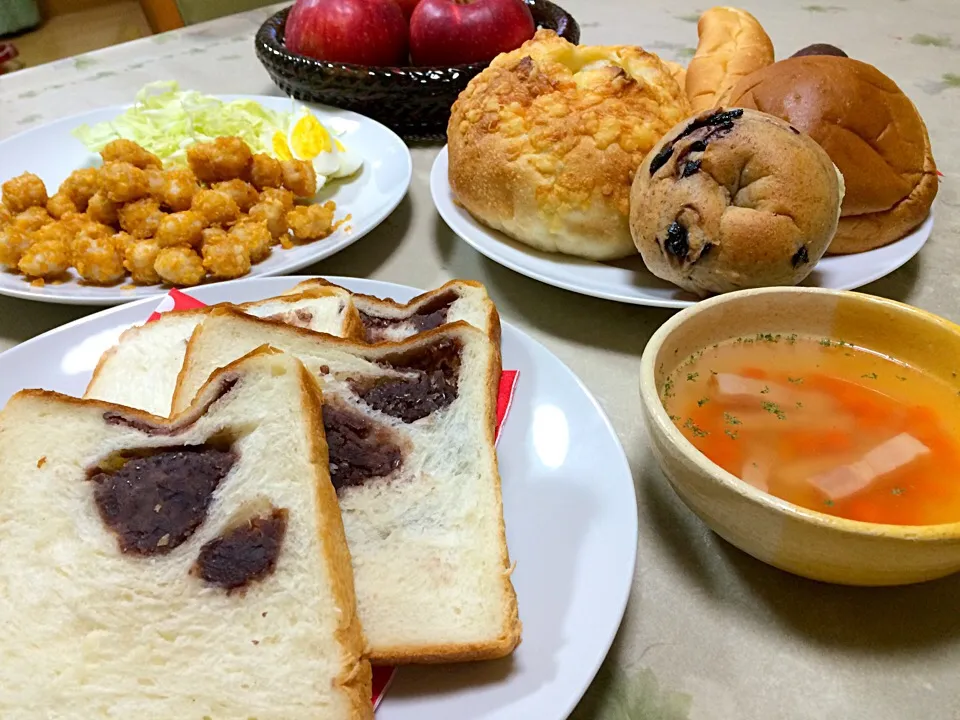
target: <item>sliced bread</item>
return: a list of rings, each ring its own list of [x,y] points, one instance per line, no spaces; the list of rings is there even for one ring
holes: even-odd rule
[[[262,349],[216,373],[187,410],[170,422],[121,406],[28,390],[14,396],[0,416],[0,463],[5,479],[0,485],[0,653],[0,717],[9,720],[119,718],[221,720],[359,720],[372,718],[370,666],[361,656],[365,644],[357,617],[349,555],[327,465],[319,386],[292,356]]]
[[[486,334],[464,322],[448,324],[400,343],[367,345],[266,322],[226,309],[213,310],[190,340],[173,407],[185,407],[212,372],[264,343],[298,357],[320,381],[324,392],[324,424],[330,452],[331,479],[336,488],[353,564],[359,614],[374,663],[442,662],[492,658],[509,654],[519,642],[520,628],[505,536],[495,439],[496,392],[501,371],[499,348]]]
[[[448,323],[464,321],[485,332],[498,344],[500,340],[500,321],[496,308],[483,285],[474,281],[454,280],[434,290],[421,294],[405,304],[364,294],[353,294],[353,299],[364,327],[366,342],[373,343],[401,340]],[[339,287],[321,278],[312,278],[297,285],[289,292],[294,293],[327,287]]]
[[[164,417],[170,414],[172,397],[189,338],[204,318],[209,308],[165,313],[155,321],[131,328],[124,332],[117,344],[102,356],[83,396],[87,399],[102,400],[140,409]],[[347,337],[362,337],[364,330],[357,311],[348,292],[336,287],[312,287],[295,294],[237,306],[241,310],[251,315],[317,331]]]

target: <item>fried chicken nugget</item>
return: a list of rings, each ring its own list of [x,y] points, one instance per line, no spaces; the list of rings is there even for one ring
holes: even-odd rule
[[[283,186],[299,197],[311,197],[317,193],[317,181],[315,169],[311,161],[295,160],[281,161],[283,181]]]
[[[87,206],[87,214],[93,221],[107,225],[119,227],[119,204],[107,198],[103,192],[98,192],[92,197],[91,197]]]
[[[54,218],[59,219],[65,214],[78,211],[78,207],[66,193],[58,192],[49,198],[46,204],[46,210]]]
[[[161,282],[161,278],[155,267],[156,261],[162,249],[157,241],[155,239],[138,241],[126,246],[124,257],[124,267],[130,272],[132,280],[138,284],[156,284]]]
[[[200,190],[194,197],[190,208],[205,218],[207,225],[233,223],[240,216],[240,210],[235,200],[227,193],[217,190]]]
[[[273,238],[267,226],[266,222],[246,219],[233,226],[229,232],[230,238],[246,247],[251,263],[259,263],[269,256],[273,242]]]
[[[286,214],[286,220],[295,240],[302,242],[308,242],[324,238],[331,232],[335,208],[335,204],[329,201],[322,205],[310,205],[297,207]]]
[[[123,265],[123,260],[111,234],[105,235],[93,232],[89,233],[85,230],[76,239],[73,244],[73,260],[75,268],[83,280],[91,284],[102,285],[109,285],[117,283],[125,277],[125,269]]]
[[[165,174],[162,170],[155,168],[146,168],[144,172],[147,182],[148,194],[159,202],[162,202],[161,198],[163,189],[165,182]]]
[[[0,204],[0,228],[1,228],[11,223],[13,219],[13,215],[9,209],[4,205]]]
[[[189,165],[199,180],[208,183],[220,182],[244,177],[252,164],[252,153],[249,147],[240,137],[220,137],[211,142],[194,144],[187,149],[187,158]]]
[[[2,191],[2,203],[14,214],[21,213],[33,207],[45,208],[48,198],[47,191],[42,179],[33,173],[25,172],[24,173],[5,182],[0,187]]]
[[[211,243],[204,244],[202,251],[204,268],[217,279],[229,279],[238,278],[248,273],[251,267],[251,260],[249,250],[244,242],[228,235],[226,239]]]
[[[53,219],[49,214],[44,207],[34,206],[25,210],[14,217],[11,224],[27,232],[34,232],[44,225],[51,223]]]
[[[26,277],[47,279],[58,277],[66,273],[70,266],[70,253],[67,244],[61,240],[51,239],[34,243],[24,253],[18,264],[18,268]]]
[[[155,239],[161,248],[170,247],[181,245],[200,247],[202,240],[202,234],[206,225],[206,220],[201,213],[191,210],[166,215],[161,222],[155,235]]]
[[[201,243],[201,247],[224,240],[227,236],[227,231],[218,226],[212,226],[204,229],[201,234],[202,238]]]
[[[235,179],[214,184],[211,188],[225,193],[232,197],[239,207],[241,213],[247,213],[251,207],[259,201],[259,193],[251,184],[239,179]]]
[[[174,212],[189,210],[194,197],[201,190],[194,172],[187,168],[177,168],[163,172],[162,178],[163,182],[160,191],[155,196],[163,206]]]
[[[283,168],[278,160],[269,155],[261,153],[253,154],[249,175],[250,181],[258,190],[262,191],[267,188],[280,188],[283,183]]]
[[[57,221],[44,225],[32,233],[32,239],[34,244],[42,242],[49,242],[53,241],[62,243],[69,246],[78,232],[75,228],[61,221]]]
[[[178,246],[160,249],[153,267],[161,279],[165,282],[172,285],[189,286],[197,285],[204,279],[206,272],[200,255],[190,248]]]
[[[90,200],[99,190],[99,170],[95,168],[83,168],[73,171],[60,186],[58,193],[65,195],[73,202],[79,212],[84,212]]]
[[[262,201],[250,208],[248,216],[251,220],[265,223],[274,241],[279,241],[280,238],[287,235],[288,229],[286,218],[286,211],[281,203],[276,201]]]
[[[288,212],[294,208],[295,202],[295,196],[291,191],[280,188],[268,188],[261,192],[260,198],[260,202],[277,202],[282,206],[285,212]]]
[[[122,258],[125,257],[128,248],[133,245],[141,241],[123,230],[112,235],[112,241],[119,252]]]
[[[150,168],[162,169],[162,163],[160,158],[133,141],[121,138],[110,142],[99,152],[105,164],[112,162],[125,162],[144,170]]]
[[[134,202],[123,205],[118,212],[120,225],[122,229],[137,238],[143,239],[155,236],[161,221],[167,216],[160,209],[159,203],[152,198],[143,198]]]
[[[114,202],[121,203],[132,202],[144,197],[149,194],[149,186],[146,175],[143,170],[125,162],[114,162],[104,165],[101,169],[99,175],[99,190],[109,199]]]
[[[16,270],[21,259],[33,242],[33,234],[12,224],[8,224],[0,229],[0,267],[6,270]]]

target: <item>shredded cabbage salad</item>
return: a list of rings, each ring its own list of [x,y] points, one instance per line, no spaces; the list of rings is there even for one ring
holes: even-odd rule
[[[227,102],[193,91],[181,91],[176,81],[162,81],[146,85],[137,94],[134,106],[112,120],[91,126],[84,125],[75,129],[72,134],[91,151],[97,153],[111,141],[121,138],[132,140],[161,158],[165,164],[182,165],[186,163],[186,148],[195,143],[209,141],[222,136],[241,137],[254,152],[273,154],[272,139],[277,132],[285,133],[294,113],[293,102],[289,113],[273,111],[252,100],[236,100]]]

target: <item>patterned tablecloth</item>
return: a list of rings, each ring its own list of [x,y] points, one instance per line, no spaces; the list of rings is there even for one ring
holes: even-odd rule
[[[921,586],[883,590],[860,590],[814,584],[776,571],[737,551],[709,532],[671,493],[651,455],[639,409],[638,362],[645,343],[671,311],[619,305],[550,288],[491,263],[455,238],[433,209],[428,186],[429,173],[437,148],[414,148],[414,177],[409,196],[386,222],[367,238],[310,271],[367,277],[432,288],[453,276],[485,281],[504,318],[536,336],[575,370],[605,407],[629,454],[637,487],[640,524],[639,556],[632,598],[613,651],[573,718],[605,720],[823,719],[850,720],[960,720],[960,576]],[[766,26],[782,58],[812,42],[829,42],[887,72],[914,101],[927,122],[942,178],[933,236],[919,258],[864,290],[911,303],[960,321],[960,3],[956,0],[832,0],[830,5],[758,0],[743,4]],[[0,139],[60,117],[104,105],[127,102],[145,82],[166,78],[205,92],[279,94],[254,56],[252,35],[271,10],[263,9],[0,77]],[[639,44],[672,60],[687,60],[694,52],[699,6],[691,0],[563,0],[581,24],[583,43]],[[0,298],[0,350],[91,311]]]

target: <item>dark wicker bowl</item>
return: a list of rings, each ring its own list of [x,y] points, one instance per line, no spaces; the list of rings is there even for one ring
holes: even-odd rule
[[[374,67],[321,61],[289,52],[284,45],[285,22],[289,11],[287,7],[272,16],[259,28],[255,41],[258,57],[276,84],[285,92],[298,100],[319,103],[352,110],[377,120],[408,140],[444,140],[451,106],[470,80],[489,64],[479,63],[449,67]],[[526,0],[538,27],[551,29],[572,43],[579,43],[579,26],[572,16],[548,0]]]

